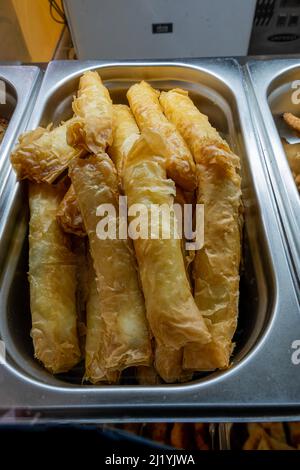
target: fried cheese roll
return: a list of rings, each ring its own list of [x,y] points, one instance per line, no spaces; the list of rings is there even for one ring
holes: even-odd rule
[[[155,153],[162,156],[166,159],[166,165],[168,176],[174,180],[177,184],[188,191],[192,191],[196,187],[195,164],[191,153],[183,139],[174,126],[164,115],[159,102],[159,92],[151,87],[147,82],[143,81],[130,87],[127,93],[127,97],[132,111],[139,127],[142,132],[147,130],[153,134],[151,144]]]
[[[67,235],[61,230],[56,221],[56,212],[64,192],[59,188],[46,184],[30,184],[29,191],[30,220],[29,229],[29,267],[30,301],[32,320],[32,327],[31,334],[33,341],[35,357],[42,362],[46,369],[55,374],[68,371],[79,362],[81,356],[77,332],[76,293],[76,258],[70,248],[70,243]]]
[[[86,236],[86,231],[84,225],[83,220],[77,200],[73,185],[71,184],[67,192],[61,202],[58,209],[57,214],[57,220],[60,225],[65,232],[74,234],[80,237]]]
[[[149,365],[151,366],[140,366],[136,368],[136,378],[139,385],[157,385],[161,383],[161,380],[155,369],[153,365]]]
[[[26,132],[20,135],[18,143],[11,154],[11,162],[19,180],[26,179],[39,183],[44,182],[51,183],[67,168],[70,161],[82,152],[68,145],[66,138],[67,126],[74,120],[72,119],[53,129],[40,127],[35,130]]]
[[[140,132],[133,115],[129,107],[125,105],[117,104],[119,105],[113,105],[113,144],[109,147],[108,152],[116,167],[118,175],[120,187],[122,187],[122,177],[124,161],[129,151],[133,144],[140,136]]]
[[[150,363],[152,354],[148,329],[145,313],[144,299],[139,285],[133,248],[127,239],[120,239],[118,235],[119,222],[118,205],[118,187],[117,174],[113,162],[105,153],[76,159],[70,167],[70,175],[83,218],[90,244],[90,248],[97,279],[97,288],[100,296],[101,310],[104,326],[104,352],[106,369],[120,371],[127,367],[141,365],[146,365]],[[116,235],[115,239],[98,236],[98,224],[104,221],[95,212],[104,203],[116,212],[109,219],[111,223],[116,223]]]
[[[89,290],[86,308],[86,317],[87,329],[85,349],[85,380],[87,380],[94,384],[101,382],[116,383],[118,380],[120,373],[119,371],[109,371],[106,367],[105,363],[104,338],[105,334],[104,331],[105,325],[103,320],[100,297],[97,288],[96,275],[93,266],[92,260],[89,257],[88,262],[88,281]]]
[[[189,97],[187,91],[180,89],[174,89],[167,92],[161,92],[159,101],[166,116],[176,127],[186,142],[192,153],[196,164],[206,163],[208,159],[207,155],[209,152],[209,159],[218,166],[224,165],[230,167],[233,165],[236,169],[240,167],[240,159],[231,151],[227,142],[222,138],[218,132],[210,123],[207,116],[201,113]],[[207,151],[203,153],[204,148]],[[211,149],[210,153],[207,148]]]
[[[194,295],[196,303],[207,324],[209,330],[212,336],[212,342],[206,345],[189,345],[184,352],[184,368],[195,370],[210,370],[228,367],[231,353],[233,348],[232,339],[237,324],[239,291],[239,272],[241,243],[240,222],[241,200],[241,180],[238,173],[239,163],[239,158],[232,153],[228,145],[210,124],[207,117],[200,113],[184,90],[175,90],[161,94],[160,101],[167,116],[173,122],[188,144],[195,158],[197,169],[198,189],[197,202],[204,205],[205,214],[204,231],[204,247],[196,252],[193,268],[194,286]]]
[[[74,121],[68,126],[67,137],[68,142],[71,146],[83,148],[89,152],[97,153],[105,150],[107,146],[112,144],[112,131],[113,113],[112,102],[108,90],[103,84],[99,74],[95,71],[87,71],[80,77],[79,88],[77,95],[73,100],[72,107],[76,117]]]
[[[175,193],[175,184],[166,178],[165,160],[161,157],[154,154],[144,137],[141,137],[133,146],[127,157],[123,176],[125,193],[128,199],[128,209],[135,204],[142,204],[146,211],[143,221],[146,226],[146,238],[134,238],[134,245],[137,257],[142,285],[146,303],[146,311],[151,330],[157,342],[167,347],[177,349],[191,342],[198,341],[203,344],[209,342],[210,336],[203,319],[193,299],[186,273],[181,247],[181,240],[176,238],[177,224],[173,208],[173,201]],[[158,209],[159,218],[151,221],[150,213],[153,205]],[[162,203],[169,211],[169,217],[162,217]],[[169,231],[169,238],[164,238],[164,233],[168,236]],[[152,235],[158,236],[155,240]]]
[[[183,358],[184,348],[178,349],[167,347],[160,343],[156,341],[155,350],[155,366],[156,370],[161,378],[167,383],[186,382],[192,378],[193,373],[183,369]]]
[[[85,238],[77,237],[72,237],[72,249],[75,255],[76,259],[77,267],[76,271],[77,275],[76,303],[77,317],[77,328],[79,340],[79,344],[82,357],[83,359],[85,356],[85,350],[86,328],[86,308],[87,300],[89,292],[89,278],[88,274],[87,253],[87,244]]]
[[[123,105],[114,105],[114,140],[113,145],[110,149],[110,155],[119,169],[118,177],[123,173],[124,163],[131,148],[134,143],[140,136],[138,129],[133,116],[129,108]],[[183,374],[182,367],[182,361],[183,351],[173,350],[170,348],[166,351],[164,347],[155,347],[155,361],[157,370],[160,376],[167,382],[184,381],[187,373]],[[157,383],[155,377],[158,377],[153,367],[145,367],[141,366],[137,368],[137,375],[139,383]],[[185,199],[183,194],[179,187],[176,187],[176,194],[177,202],[182,204]]]

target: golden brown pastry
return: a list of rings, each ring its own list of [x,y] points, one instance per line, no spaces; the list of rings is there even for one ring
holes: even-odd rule
[[[143,81],[130,87],[127,93],[127,97],[131,108],[139,127],[142,132],[147,131],[152,133],[151,145],[154,152],[166,158],[166,165],[168,176],[174,180],[178,185],[191,192],[196,186],[195,165],[192,156],[184,141],[172,123],[170,123],[163,113],[158,100],[159,92],[155,90],[147,83]]]
[[[155,367],[158,373],[163,380],[167,383],[185,382],[189,381],[192,377],[193,373],[183,369],[183,348],[179,349],[170,348],[156,341],[155,354]]]
[[[108,153],[115,165],[117,170],[120,186],[122,188],[122,177],[124,161],[129,151],[133,144],[140,136],[140,132],[133,115],[129,107],[125,105],[117,104],[119,105],[113,105],[113,144],[108,148]]]
[[[80,237],[86,236],[86,232],[83,221],[79,206],[77,201],[76,196],[72,183],[60,204],[57,213],[57,220],[60,225],[65,232],[74,234]]]
[[[181,218],[182,250],[183,255],[188,279],[191,287],[191,266],[195,256],[195,251],[186,249],[186,243],[187,241],[185,237],[184,228],[184,224],[185,218],[188,218],[188,212],[185,213],[184,210],[185,205],[190,204],[191,206],[191,220],[188,222],[192,224],[193,212],[193,204],[189,201],[191,201],[190,194],[186,196],[185,192],[181,190],[180,186],[176,186],[176,194],[174,198],[174,204],[178,204],[181,209]]]
[[[85,361],[85,379],[95,384],[101,382],[115,383],[119,380],[120,371],[111,371],[107,369],[104,346],[105,326],[102,315],[102,311],[100,297],[97,288],[96,277],[91,258],[88,261],[88,279],[89,291],[86,308],[87,326],[86,330]]]
[[[296,185],[299,191],[300,191],[300,144],[290,144],[286,142],[286,141],[282,139],[282,143],[292,172]]]
[[[240,168],[240,161],[239,157],[232,153],[226,141],[222,138],[218,132],[209,122],[208,117],[200,112],[189,97],[187,91],[180,89],[174,89],[167,92],[161,92],[159,100],[163,110],[167,117],[176,127],[190,148],[196,163],[200,164],[201,162],[206,163],[208,150],[210,150],[209,155],[212,160],[212,163],[216,163],[221,166],[228,167],[234,166],[236,168]],[[219,149],[214,157],[214,148]],[[202,154],[205,149],[206,153]]]
[[[139,138],[140,134],[131,111],[127,106],[121,105],[114,105],[114,139],[112,147],[110,147],[110,155],[119,169],[118,173],[119,179],[123,172],[124,163],[131,148],[135,141]],[[166,351],[164,347],[155,347],[155,365],[160,376],[167,382],[179,381],[184,381],[191,377],[187,373],[182,371],[182,351],[174,350],[170,348]],[[149,382],[155,380],[156,373],[153,378],[151,373],[152,367],[138,367],[138,381]],[[178,186],[175,193],[180,205],[184,199],[183,193]]]
[[[80,361],[80,352],[77,331],[76,292],[76,259],[70,248],[70,243],[67,235],[61,230],[56,221],[56,212],[63,195],[63,187],[59,188],[45,184],[30,184],[29,191],[30,218],[29,233],[29,266],[30,300],[32,323],[31,335],[33,340],[35,355],[49,371],[55,374],[68,371]]]
[[[11,154],[11,162],[19,180],[26,179],[39,183],[44,182],[51,183],[56,180],[59,175],[66,169],[73,158],[79,155],[82,152],[73,148],[67,144],[66,137],[67,126],[73,121],[72,119],[51,130],[49,126],[45,128],[40,127],[35,130],[26,132],[20,135],[19,142]]]
[[[152,364],[151,366],[141,366],[137,367],[136,372],[136,377],[139,385],[156,385],[161,383],[161,380]]]
[[[113,113],[112,102],[108,90],[103,84],[99,74],[95,71],[87,71],[81,77],[79,83],[79,89],[77,95],[72,103],[72,107],[76,117],[68,127],[67,136],[68,143],[74,147],[80,147],[90,152],[95,153],[105,151],[106,147],[112,144],[112,131]]]
[[[188,369],[199,370],[210,370],[228,367],[231,353],[233,348],[232,339],[237,324],[239,289],[239,272],[241,241],[240,226],[241,196],[240,177],[238,172],[239,164],[239,158],[232,153],[228,145],[210,124],[207,117],[200,113],[188,96],[187,92],[177,89],[161,93],[160,101],[166,115],[174,124],[187,143],[193,154],[196,164],[198,187],[197,203],[204,204],[205,215],[204,220],[205,246],[196,252],[193,266],[194,288],[194,294],[196,303],[205,320],[212,337],[211,343],[204,345],[190,345],[185,348],[183,366]]]
[[[176,221],[173,209],[173,201],[175,193],[175,184],[166,178],[165,163],[163,158],[154,154],[144,137],[141,137],[133,146],[127,157],[123,176],[125,193],[128,198],[128,209],[134,204],[143,204],[146,210],[144,229],[153,237],[148,239],[138,238],[134,240],[134,244],[139,266],[139,270],[145,298],[147,315],[151,329],[157,342],[169,348],[179,349],[183,346],[194,341],[205,344],[210,341],[210,336],[200,313],[193,299],[186,273],[181,248],[181,240],[176,238]],[[170,216],[151,223],[149,215],[153,204],[157,205],[158,213],[162,212],[160,205],[164,204],[170,209]],[[170,238],[164,239],[161,234],[170,230]],[[155,231],[158,238],[153,238]],[[133,218],[129,217],[132,223]]]
[[[86,357],[85,356],[86,324],[86,305],[89,293],[88,265],[87,260],[87,248],[86,239],[78,237],[72,237],[72,249],[76,258],[76,268],[77,280],[76,299],[77,321],[77,328],[79,340],[79,344],[82,358]]]
[[[298,132],[300,132],[300,118],[295,116],[294,114],[286,112],[286,113],[283,114],[283,118],[286,123],[294,130]]]
[[[128,240],[105,238],[99,238],[99,224],[104,223],[105,219],[96,214],[96,210],[103,204],[110,204],[115,213],[110,221],[117,223],[117,236],[119,223],[118,208],[118,184],[116,171],[113,162],[105,153],[76,159],[70,167],[70,175],[75,191],[89,239],[91,253],[97,278],[97,286],[100,297],[102,318],[104,322],[104,343],[105,367],[109,370],[120,371],[126,367],[150,364],[152,354],[148,330],[146,321],[144,300],[139,286],[133,250]]]

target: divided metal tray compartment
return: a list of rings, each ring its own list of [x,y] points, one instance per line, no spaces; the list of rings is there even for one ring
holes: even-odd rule
[[[296,416],[300,406],[299,383],[290,359],[290,346],[300,322],[299,309],[285,252],[274,200],[270,191],[265,168],[258,149],[243,87],[242,73],[237,62],[231,59],[216,59],[175,62],[54,62],[49,64],[28,128],[32,128],[65,119],[70,116],[72,96],[76,93],[79,76],[87,69],[98,69],[115,102],[124,102],[126,88],[140,79],[147,79],[155,86],[162,89],[180,86],[189,90],[193,98],[209,116],[212,122],[228,139],[233,149],[241,155],[246,227],[245,272],[241,295],[240,324],[240,336],[232,367],[226,371],[218,371],[188,384],[148,386],[129,385],[113,386],[94,386],[71,382],[72,377],[51,377],[33,358],[32,347],[29,335],[30,321],[26,275],[27,265],[27,232],[26,201],[22,185],[15,185],[13,202],[16,208],[15,219],[9,224],[10,237],[13,241],[9,250],[1,292],[0,334],[5,341],[7,350],[7,365],[0,368],[0,408],[28,408],[33,415],[37,410],[45,420],[101,421],[118,420],[219,420],[242,419],[272,415]]]
[[[3,239],[5,227],[3,221],[9,219],[5,211],[9,206],[8,200],[11,195],[10,190],[15,183],[15,177],[11,170],[9,158],[10,152],[19,134],[24,130],[31,112],[34,101],[34,95],[40,84],[41,72],[39,68],[35,66],[5,65],[0,65],[0,80],[4,82],[5,102],[0,104],[0,116],[9,120],[8,126],[0,146],[0,272],[5,250],[5,243]]]
[[[286,156],[273,116],[278,115],[286,111],[292,112],[298,115],[300,105],[292,102],[292,93],[297,90],[291,86],[293,81],[300,80],[300,59],[278,59],[266,61],[249,61],[245,68],[248,80],[250,82],[249,93],[254,99],[252,109],[258,135],[261,142],[266,164],[276,199],[282,224],[287,242],[286,246],[295,281],[298,296],[300,300],[300,198]],[[300,339],[300,333],[298,329],[298,336]]]

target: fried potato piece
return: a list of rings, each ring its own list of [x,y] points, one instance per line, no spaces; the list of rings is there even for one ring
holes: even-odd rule
[[[173,424],[170,435],[170,442],[171,446],[176,448],[179,449],[185,449],[190,448],[191,444],[190,440],[191,428],[190,430],[191,426],[189,423],[179,423],[179,422]]]
[[[117,170],[119,180],[120,188],[122,188],[122,178],[124,162],[129,151],[133,144],[140,136],[140,132],[130,108],[128,106],[119,104],[120,105],[113,105],[113,140],[112,145],[108,148],[108,153],[115,165]]]
[[[116,171],[113,162],[105,153],[76,159],[70,167],[70,175],[75,191],[89,239],[91,252],[97,279],[97,287],[100,297],[102,318],[104,322],[104,352],[106,369],[120,371],[127,367],[151,364],[152,354],[145,313],[144,301],[138,281],[134,253],[129,240],[123,240],[118,237],[119,218],[118,209],[118,185]],[[103,204],[109,205],[116,212],[111,216],[117,227],[115,239],[99,237],[98,224],[102,219],[96,215],[96,209]]]
[[[249,436],[243,447],[244,450],[297,450],[287,444],[283,427],[281,423],[250,423],[247,425]]]
[[[155,90],[147,83],[143,81],[130,87],[127,93],[127,97],[132,111],[140,129],[143,133],[147,129],[152,135],[151,145],[155,153],[162,156],[166,159],[166,165],[168,176],[174,180],[178,185],[191,192],[196,186],[195,165],[192,155],[183,139],[177,131],[174,125],[164,116],[158,100],[159,92]]]
[[[80,237],[86,237],[86,232],[83,220],[77,200],[74,188],[72,183],[60,204],[57,213],[56,217],[58,222],[62,228],[65,232],[74,234]]]
[[[59,188],[45,184],[30,184],[29,191],[30,220],[29,229],[29,267],[30,301],[32,320],[32,327],[31,334],[34,346],[35,357],[42,362],[46,369],[55,374],[68,371],[79,362],[81,356],[79,346],[77,331],[76,294],[76,258],[70,248],[70,243],[68,238],[59,227],[56,221],[56,211],[63,195],[63,188]]]
[[[283,423],[279,422],[269,422],[265,423],[260,424],[266,431],[270,436],[271,437],[282,442],[286,443],[286,437],[283,425]]]
[[[168,442],[168,423],[149,423],[145,426],[147,426],[146,432],[146,436],[155,441],[163,444],[167,444]]]
[[[80,150],[72,148],[67,142],[66,138],[67,126],[73,122],[73,118],[59,126],[51,130],[49,125],[48,128],[39,127],[35,130],[26,132],[20,135],[18,144],[11,154],[11,162],[19,180],[26,179],[39,183],[44,182],[50,183],[54,182],[63,171],[66,170],[71,160],[80,154]]]
[[[133,241],[137,257],[142,285],[145,298],[147,315],[151,330],[157,342],[169,348],[178,349],[190,342],[197,341],[204,344],[210,341],[210,336],[203,319],[193,299],[186,273],[181,248],[181,240],[176,238],[177,222],[173,208],[173,201],[175,193],[174,183],[167,179],[164,164],[164,159],[154,154],[144,137],[141,137],[133,146],[127,157],[124,172],[124,188],[128,201],[129,211],[132,204],[142,204],[146,212],[142,221],[143,229],[150,238],[138,238]],[[156,221],[151,219],[150,214],[154,203],[160,215]],[[171,212],[168,217],[162,217],[162,205]],[[161,235],[165,232],[170,234],[170,238],[165,238]],[[157,239],[152,238],[156,231]]]
[[[196,303],[205,320],[212,337],[211,343],[206,345],[189,345],[185,348],[183,366],[188,369],[197,370],[210,370],[228,367],[231,353],[233,348],[232,339],[237,324],[239,289],[239,272],[241,241],[240,226],[241,196],[240,177],[237,170],[239,166],[239,158],[232,153],[228,145],[210,124],[207,117],[200,113],[188,96],[187,92],[177,89],[161,93],[160,101],[166,115],[174,124],[186,141],[194,156],[196,164],[198,186],[197,203],[204,204],[205,214],[205,224],[204,228],[205,240],[204,247],[196,252],[193,267],[193,273],[195,289],[194,294]]]
[[[0,118],[0,145],[4,137],[6,130],[8,126],[8,120],[4,118]]]
[[[112,131],[113,113],[112,102],[108,90],[103,84],[99,74],[95,71],[87,71],[81,77],[79,83],[79,89],[77,95],[73,100],[72,107],[76,117],[70,124],[67,131],[67,140],[69,144],[74,147],[79,147],[83,148],[89,152],[97,153],[105,150],[107,146],[112,144]]]
[[[297,187],[300,192],[300,144],[294,144],[292,145],[288,143],[283,139],[282,140],[282,144],[284,148],[289,164],[291,170]]]
[[[246,441],[243,446],[243,450],[256,450],[260,444],[261,440],[265,438],[266,434],[262,427],[259,424],[255,423],[251,423],[247,425],[249,435],[247,440]],[[265,443],[264,446],[265,448]]]
[[[300,118],[295,116],[294,114],[286,112],[286,113],[283,114],[283,118],[286,123],[287,124],[294,130],[300,133]]]
[[[209,450],[209,446],[207,442],[207,427],[208,425],[204,423],[194,423],[195,437],[196,448],[200,450]]]
[[[300,443],[300,423],[298,422],[289,422],[288,425],[291,442],[293,446],[298,447]]]
[[[271,449],[272,450],[296,450],[296,449],[283,442],[282,442],[271,437],[268,437],[269,448],[265,450],[267,450]],[[259,447],[258,450],[260,450]]]

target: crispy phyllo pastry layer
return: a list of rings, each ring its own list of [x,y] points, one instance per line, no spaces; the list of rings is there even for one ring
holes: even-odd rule
[[[108,90],[103,84],[99,74],[95,71],[87,71],[80,78],[78,94],[73,100],[72,107],[76,117],[68,127],[67,138],[70,145],[83,148],[88,151],[93,153],[97,153],[105,150],[107,146],[112,144],[112,133],[113,111],[112,102]]]
[[[155,355],[155,366],[158,373],[163,380],[167,383],[186,382],[192,378],[193,373],[183,369],[183,356],[184,348],[178,349],[167,347],[160,343],[156,342]]]
[[[61,202],[58,209],[57,214],[57,220],[58,222],[65,232],[74,234],[78,236],[82,237],[86,236],[86,232],[83,221],[79,206],[77,200],[73,185],[71,184],[67,192]]]
[[[144,299],[139,285],[133,249],[129,240],[119,239],[117,230],[115,239],[102,237],[96,232],[98,223],[104,222],[95,211],[103,204],[110,204],[115,210],[115,214],[111,215],[113,221],[119,226],[118,203],[118,185],[117,174],[113,162],[105,153],[76,159],[71,166],[70,175],[81,211],[90,244],[90,248],[97,279],[97,288],[100,296],[101,310],[104,326],[103,346],[105,353],[105,368],[110,371],[120,371],[128,366],[150,364],[152,354],[145,313]]]
[[[133,115],[129,107],[125,105],[113,105],[113,144],[108,148],[108,153],[115,165],[117,170],[120,187],[122,187],[122,178],[124,162],[129,151],[133,144],[140,136],[140,132]]]
[[[183,139],[174,126],[164,115],[159,102],[159,92],[154,89],[147,83],[143,81],[130,87],[127,93],[127,97],[131,108],[139,127],[142,132],[146,130],[152,134],[151,144],[155,153],[162,156],[166,159],[166,165],[168,176],[174,180],[178,185],[191,192],[196,187],[195,166],[192,155]]]
[[[70,248],[70,242],[67,235],[61,230],[56,220],[56,212],[63,195],[63,189],[45,184],[31,184],[29,190],[30,219],[29,242],[29,266],[30,300],[32,323],[31,335],[33,340],[35,355],[51,373],[56,373],[66,372],[80,361],[80,352],[77,331],[76,292],[76,258]]]
[[[72,119],[53,129],[40,127],[35,130],[23,133],[19,138],[19,142],[11,154],[11,162],[19,180],[26,179],[39,183],[44,182],[51,183],[56,180],[61,173],[66,170],[71,160],[75,157],[80,154],[80,151],[75,149],[67,144],[66,136],[67,126],[74,120]]]
[[[124,172],[124,187],[129,209],[133,204],[142,204],[146,209],[146,214],[143,215],[142,224],[147,233],[147,238],[136,238],[134,242],[146,304],[147,315],[152,332],[159,343],[170,348],[178,349],[187,344],[194,341],[204,344],[210,341],[210,336],[203,319],[193,299],[186,273],[181,247],[181,240],[176,237],[177,229],[177,222],[173,208],[173,201],[175,193],[175,184],[166,178],[165,162],[163,158],[154,154],[144,137],[141,137],[133,146],[127,157]],[[155,220],[151,219],[151,205],[156,205],[159,217]],[[169,217],[162,217],[162,204],[169,210]],[[169,238],[164,238],[163,233],[170,233]],[[157,238],[151,238],[156,233]]]
[[[241,204],[241,180],[238,172],[239,164],[239,158],[232,153],[228,145],[210,124],[206,116],[200,113],[188,96],[186,91],[175,89],[161,95],[160,100],[165,113],[174,124],[188,144],[194,156],[196,163],[198,188],[197,203],[204,204],[205,215],[204,220],[204,247],[197,251],[193,266],[194,288],[194,295],[196,303],[205,320],[212,337],[211,343],[204,345],[189,345],[184,351],[184,368],[198,370],[209,370],[228,367],[231,353],[233,348],[232,339],[237,324],[239,291],[239,273],[241,242],[240,224]]]
[[[104,346],[105,324],[102,315],[102,311],[100,298],[97,287],[96,277],[91,258],[88,262],[88,282],[89,290],[86,308],[86,314],[87,328],[85,354],[85,379],[95,384],[100,382],[117,383],[120,373],[119,371],[109,371],[106,366],[106,362]]]

